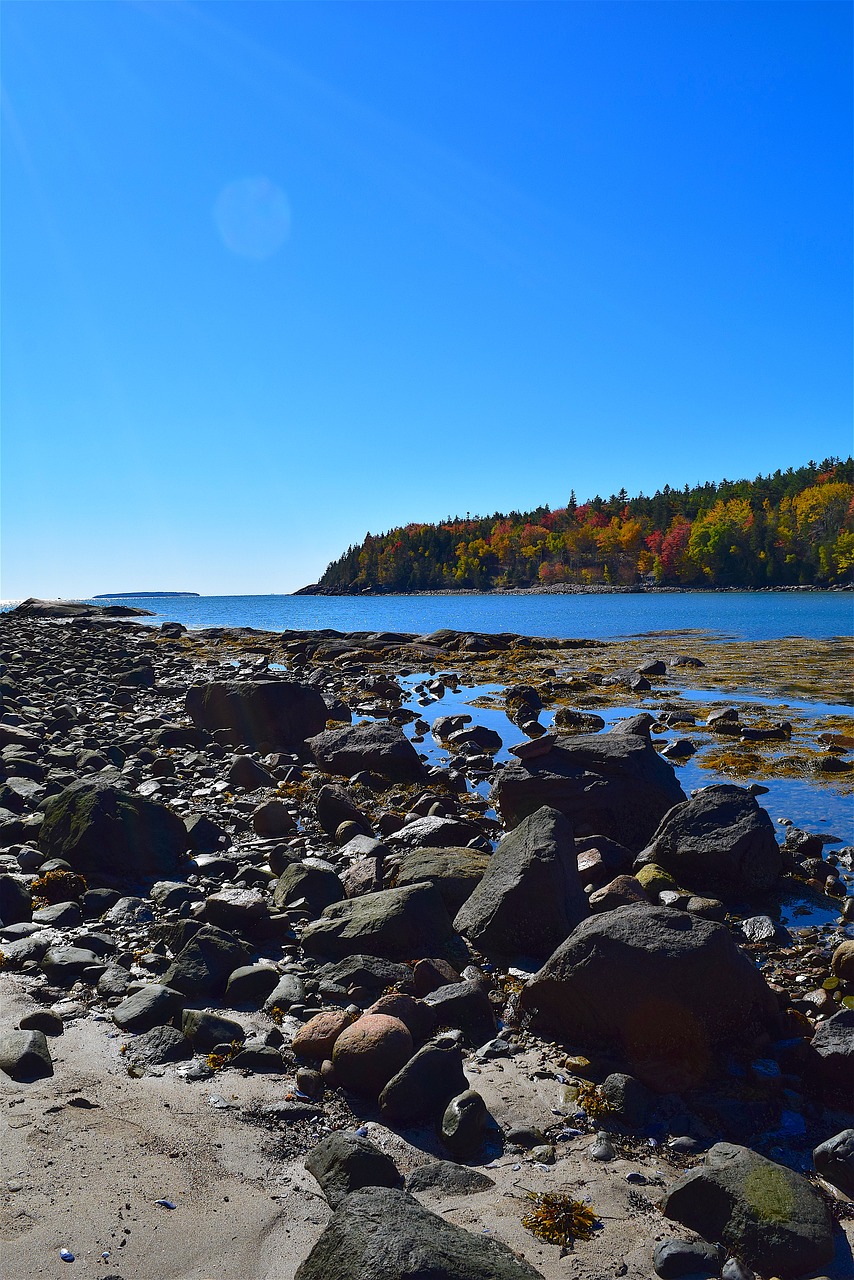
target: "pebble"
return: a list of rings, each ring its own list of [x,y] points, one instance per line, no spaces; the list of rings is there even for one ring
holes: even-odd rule
[[[589,1154],[592,1159],[603,1162],[611,1161],[615,1158],[616,1152],[608,1134],[603,1131],[596,1133],[596,1140],[589,1148]]]
[[[68,1248],[61,1248],[59,1251],[59,1255],[60,1259],[66,1262],[75,1262],[75,1256]]]

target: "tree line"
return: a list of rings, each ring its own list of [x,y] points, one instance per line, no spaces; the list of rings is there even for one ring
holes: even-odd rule
[[[749,480],[725,480],[675,489],[667,485],[652,496],[619,493],[578,503],[572,490],[565,507],[447,519],[438,523],[417,523],[367,536],[327,567],[318,586],[347,593],[369,589],[397,592],[459,588],[527,587],[535,584],[721,586],[758,587],[796,585],[834,585],[850,581],[854,567],[854,460],[828,459]]]

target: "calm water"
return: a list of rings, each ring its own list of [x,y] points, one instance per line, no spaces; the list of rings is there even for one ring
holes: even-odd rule
[[[125,602],[154,611],[153,623],[176,620],[193,629],[214,626],[245,626],[274,631],[330,628],[342,631],[397,631],[425,633],[441,628],[487,632],[507,631],[537,636],[602,638],[684,629],[710,629],[727,636],[751,639],[773,639],[788,635],[822,638],[852,634],[854,598],[850,593],[804,592],[768,593],[745,592],[709,593],[504,596],[489,595],[437,596],[323,597],[275,595],[132,599]]]

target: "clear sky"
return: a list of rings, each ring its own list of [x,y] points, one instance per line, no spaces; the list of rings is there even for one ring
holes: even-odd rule
[[[851,451],[851,176],[852,6],[848,3],[645,3],[218,3],[3,0],[2,442],[4,598],[168,589],[235,594],[289,591],[313,580],[350,543],[400,523],[566,502],[571,488],[582,498],[764,472]]]

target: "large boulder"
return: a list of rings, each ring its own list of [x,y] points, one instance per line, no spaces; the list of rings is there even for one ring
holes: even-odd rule
[[[486,1280],[542,1280],[541,1274],[491,1235],[475,1235],[427,1210],[406,1192],[392,1188],[366,1187],[349,1193],[335,1211],[315,1247],[296,1271],[296,1280],[367,1280]]]
[[[568,819],[555,809],[542,807],[502,838],[478,885],[456,915],[454,925],[458,932],[468,937],[487,957],[511,959],[522,955],[544,960],[563,942],[574,927],[589,914],[588,902],[579,876],[572,828]]]
[[[439,891],[428,883],[381,891],[334,903],[326,908],[319,919],[307,926],[302,936],[302,947],[307,954],[337,960],[346,956],[363,953],[396,961],[408,961],[446,949],[456,936],[449,916]]]
[[[850,1200],[854,1199],[854,1128],[849,1128],[838,1133],[817,1146],[813,1151],[813,1160],[816,1171],[828,1182],[838,1189]]]
[[[163,977],[163,984],[187,996],[202,998],[222,996],[231,973],[246,962],[251,953],[250,947],[229,933],[212,925],[205,925],[195,933],[176,955]]]
[[[402,1178],[392,1158],[368,1140],[353,1133],[338,1131],[324,1138],[309,1152],[305,1162],[306,1168],[314,1177],[331,1207],[336,1208],[350,1192],[366,1186],[401,1187]]]
[[[286,909],[290,904],[304,899],[309,910],[315,916],[320,914],[327,906],[344,898],[344,887],[337,874],[326,864],[319,865],[315,862],[295,862],[288,865],[276,882],[273,894],[274,905],[280,910]]]
[[[820,1023],[810,1043],[810,1055],[809,1076],[828,1104],[836,1104],[851,1110],[854,1073],[854,1009],[843,1009]]]
[[[15,1030],[0,1034],[0,1071],[19,1082],[30,1082],[53,1075],[53,1064],[48,1044],[44,1033],[39,1030]]]
[[[147,798],[126,792],[109,783],[88,780],[75,782],[44,803],[44,817],[39,836],[40,847],[49,858],[64,858],[76,872],[126,878],[175,874],[189,843],[185,824],[167,807]]]
[[[658,755],[647,736],[610,733],[562,739],[545,755],[523,762],[508,764],[500,773],[492,789],[492,800],[501,813],[506,826],[512,828],[544,805],[559,811],[569,818],[576,836],[605,835],[638,851],[647,843],[667,810],[686,799],[671,765]]]
[[[319,689],[290,681],[267,680],[239,682],[211,682],[191,687],[186,694],[185,709],[195,725],[210,731],[231,730],[239,737],[241,742],[253,749],[267,744],[271,749],[281,751],[300,751],[306,738],[323,731],[327,718],[327,708]]]
[[[412,884],[425,883],[433,884],[439,891],[450,914],[455,914],[469,897],[478,884],[491,861],[489,854],[465,847],[448,847],[444,848],[418,848],[404,855],[400,862],[396,875],[396,886],[401,887]]]
[[[337,1080],[344,1088],[362,1096],[376,1099],[383,1088],[410,1058],[413,1048],[412,1036],[403,1022],[396,1018],[382,1014],[366,1013],[343,1030],[336,1039],[331,1055]]]
[[[307,743],[316,764],[326,772],[347,777],[363,771],[368,771],[397,782],[420,781],[425,773],[424,765],[415,749],[398,726],[390,723],[371,722],[327,730],[311,737]]]
[[[734,942],[727,928],[686,912],[634,903],[584,920],[525,987],[520,996],[520,1008],[531,1016],[534,1029],[620,1053],[633,1073],[659,1091],[680,1091],[701,1081],[712,1069],[717,1049],[736,1043],[743,1045],[776,1022],[777,1001],[759,971]]]
[[[766,1276],[797,1277],[826,1266],[834,1256],[833,1222],[830,1210],[819,1192],[804,1177],[742,1146],[719,1142],[707,1152],[704,1164],[681,1176],[665,1195],[662,1212],[712,1242],[720,1242],[743,1261]]]
[[[642,857],[669,872],[681,886],[700,893],[753,895],[764,893],[774,886],[783,871],[783,861],[770,817],[746,789],[730,784],[708,786],[690,799],[674,807],[665,815]]]
[[[379,1096],[380,1111],[384,1121],[406,1123],[437,1119],[451,1099],[469,1086],[464,1071],[459,1037],[445,1032],[422,1046],[386,1084]]]

